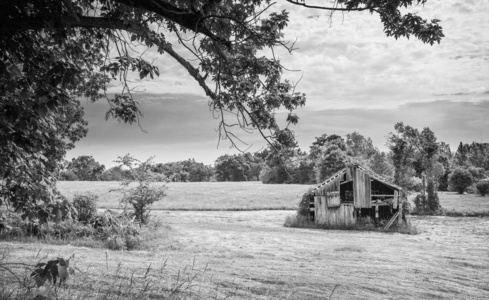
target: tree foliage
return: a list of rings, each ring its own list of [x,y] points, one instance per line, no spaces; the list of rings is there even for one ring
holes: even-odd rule
[[[164,175],[169,181],[178,182],[193,182],[210,181],[214,173],[213,167],[195,161],[195,159],[188,159],[188,160],[176,162],[164,163],[166,164],[160,163],[156,164],[153,171]]]
[[[72,172],[77,176],[78,180],[85,181],[95,181],[99,180],[101,176],[105,169],[105,166],[96,161],[92,156],[83,155],[73,159],[68,165],[66,169]]]
[[[439,201],[437,193],[438,189],[438,180],[445,172],[443,166],[438,160],[440,149],[440,145],[433,131],[426,126],[422,131],[400,122],[394,125],[396,133],[390,133],[388,137],[388,144],[393,153],[392,156],[395,168],[395,177],[396,183],[405,187],[409,186],[410,177],[408,176],[411,166],[415,170],[415,174],[423,180],[422,196],[419,201],[415,202],[417,211],[425,213],[437,211],[440,207]]]
[[[470,172],[466,169],[461,168],[457,168],[452,171],[452,172],[449,177],[449,184],[452,189],[456,191],[460,194],[463,194],[468,187],[473,184],[473,178]]]
[[[268,140],[274,151],[296,146],[293,133],[288,127],[280,128],[275,113],[279,108],[287,111],[286,126],[299,122],[293,110],[305,104],[305,95],[296,91],[292,83],[282,78],[285,69],[274,55],[265,56],[279,46],[291,52],[294,47],[283,38],[283,30],[288,23],[288,11],[266,11],[273,3],[267,0],[217,1],[195,0],[148,0],[142,1],[120,0],[20,0],[0,2],[0,139],[0,175],[2,179],[1,197],[20,211],[31,210],[40,203],[48,203],[54,199],[54,183],[57,165],[66,151],[87,133],[78,97],[85,96],[93,102],[105,97],[110,107],[105,117],[129,123],[137,123],[142,115],[132,95],[132,88],[128,83],[128,73],[135,72],[140,79],[157,77],[160,71],[138,51],[134,51],[135,47],[153,47],[158,53],[175,59],[198,83],[210,99],[210,108],[220,120],[219,135],[235,146],[239,140],[231,130],[235,125],[246,130],[256,130]],[[387,35],[396,38],[414,36],[425,43],[439,42],[443,34],[437,20],[426,21],[416,14],[402,14],[401,9],[417,4],[424,4],[426,0],[383,1],[379,0],[340,0],[332,2],[330,7],[320,7],[333,11],[363,11],[378,14]],[[112,79],[122,82],[120,92],[110,96],[105,93],[107,85]],[[188,59],[171,45],[174,40],[183,45],[194,58]],[[296,5],[307,5],[306,2],[288,1]]]
[[[258,180],[263,161],[259,156],[248,153],[236,155],[225,155],[218,157],[215,163],[215,176],[217,181],[254,181]]]

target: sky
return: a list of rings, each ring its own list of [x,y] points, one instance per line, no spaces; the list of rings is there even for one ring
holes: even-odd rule
[[[307,151],[312,142],[323,133],[344,135],[356,131],[371,139],[380,150],[386,151],[386,136],[393,131],[395,122],[402,122],[420,129],[427,127],[434,131],[439,140],[448,143],[454,151],[459,142],[489,142],[489,17],[489,0],[428,0],[425,6],[412,9],[424,18],[441,20],[445,36],[440,44],[427,45],[416,39],[386,37],[379,17],[366,12],[336,13],[331,16],[325,11],[301,8],[279,0],[272,10],[289,10],[289,25],[284,32],[284,39],[295,43],[296,50],[292,53],[278,49],[276,53],[284,66],[293,71],[285,72],[284,77],[297,84],[296,90],[307,94],[306,106],[296,111],[300,118],[299,123],[291,128],[295,133],[300,148]],[[132,86],[138,90],[136,96],[144,116],[141,120],[142,131],[137,125],[128,125],[104,118],[109,105],[105,102],[91,103],[81,100],[88,123],[88,135],[76,144],[76,148],[68,152],[67,159],[83,155],[90,155],[107,167],[114,166],[113,159],[129,153],[142,160],[154,155],[156,162],[171,162],[193,158],[197,161],[212,165],[219,155],[238,153],[235,149],[230,149],[230,141],[219,141],[217,130],[219,121],[214,118],[208,106],[209,100],[195,80],[176,62],[168,55],[159,55],[153,48],[144,53],[146,59],[154,62],[160,68],[160,76],[152,80],[132,80]],[[259,151],[266,145],[257,131],[251,134],[237,133],[248,144],[239,146],[242,150]],[[120,92],[120,85],[114,83],[108,88],[110,93]],[[185,56],[182,48],[176,45],[175,49]],[[277,116],[285,118],[285,113],[279,112]]]

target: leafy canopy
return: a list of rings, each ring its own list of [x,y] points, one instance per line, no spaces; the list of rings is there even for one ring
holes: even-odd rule
[[[0,175],[3,180],[0,196],[19,210],[43,209],[37,203],[50,203],[54,197],[53,184],[58,164],[68,149],[86,134],[86,125],[78,98],[83,95],[93,102],[105,97],[110,106],[106,116],[128,123],[137,123],[142,115],[132,95],[133,91],[127,80],[129,73],[136,72],[140,79],[159,76],[159,70],[140,53],[132,50],[137,46],[153,47],[158,53],[175,59],[199,84],[210,99],[210,107],[220,122],[218,133],[235,147],[239,140],[232,131],[233,127],[259,131],[275,151],[296,146],[293,133],[287,126],[299,122],[293,110],[305,104],[306,95],[295,91],[294,85],[281,77],[285,69],[276,57],[263,55],[278,47],[293,51],[293,45],[285,42],[282,31],[288,23],[288,11],[269,12],[268,8],[274,4],[267,0],[139,0],[19,0],[0,2],[0,147]],[[340,0],[329,2],[331,6],[311,8],[335,11],[367,11],[378,14],[387,34],[396,38],[414,36],[425,43],[439,42],[443,35],[437,20],[427,21],[414,14],[402,14],[400,9],[414,5],[424,4],[426,0],[411,1],[357,0]],[[110,96],[105,93],[108,84],[115,79],[123,83],[119,93]],[[279,108],[288,111],[285,128],[280,128],[275,113]],[[170,40],[184,45],[192,57],[176,52]],[[301,2],[287,1],[295,5],[307,5],[307,1]]]

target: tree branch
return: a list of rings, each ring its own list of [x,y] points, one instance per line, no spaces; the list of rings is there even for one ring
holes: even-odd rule
[[[333,7],[321,6],[307,5],[304,0],[304,2],[295,1],[291,0],[285,0],[288,2],[295,5],[302,6],[308,8],[325,10],[334,11],[359,11],[370,10],[374,9],[370,7],[354,8],[345,8]]]

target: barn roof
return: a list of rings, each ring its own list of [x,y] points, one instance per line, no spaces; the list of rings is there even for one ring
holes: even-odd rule
[[[341,176],[345,174],[349,168],[354,167],[359,169],[368,174],[369,174],[370,178],[372,178],[386,185],[398,190],[402,190],[402,187],[399,186],[389,182],[387,179],[382,176],[357,163],[352,163],[343,169],[339,171],[326,180],[322,183],[317,186],[316,189],[318,189],[334,180],[339,176]]]

